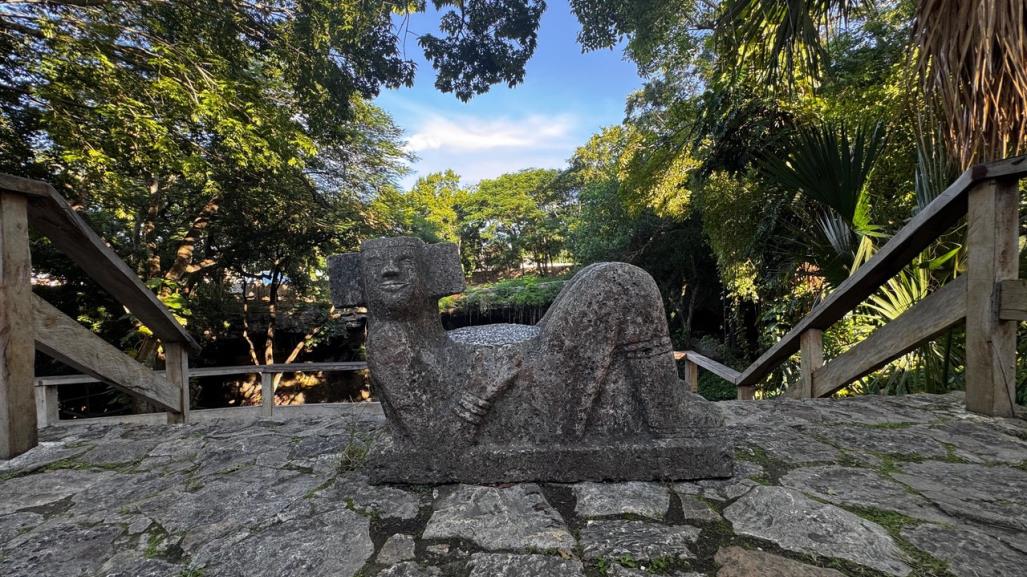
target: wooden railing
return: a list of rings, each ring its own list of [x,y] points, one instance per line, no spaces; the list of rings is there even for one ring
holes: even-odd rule
[[[188,412],[188,354],[198,346],[170,312],[140,280],[126,263],[90,229],[84,221],[50,185],[42,182],[0,174],[0,458],[10,458],[35,446],[37,442],[37,404],[45,406],[56,401],[43,387],[37,397],[33,383],[35,350],[39,350],[68,365],[135,397],[143,399],[167,410],[170,422],[185,422]],[[165,351],[167,372],[154,372],[106,342],[32,292],[29,226],[46,237],[125,307],[161,341]]]
[[[193,367],[188,370],[187,378],[240,375],[259,375],[261,380],[261,397],[260,416],[273,417],[275,392],[274,377],[282,374],[323,372],[343,372],[367,370],[367,362],[322,362],[320,363],[300,363],[205,367]],[[86,375],[40,377],[35,379],[37,394],[37,418],[40,427],[60,423],[60,418],[56,401],[58,387],[70,385],[97,383],[103,381]],[[156,374],[164,374],[158,370]]]
[[[1018,320],[1027,320],[1027,281],[1019,279],[1018,238],[1019,180],[1027,175],[1027,155],[972,167],[897,232],[868,262],[859,268],[776,343],[741,373],[691,351],[684,352],[686,381],[697,388],[699,367],[703,368],[736,385],[739,399],[753,399],[756,385],[796,352],[800,352],[800,381],[795,389],[798,397],[811,398],[829,396],[953,326],[966,321],[966,403],[969,410],[989,415],[1010,416],[1016,415],[1015,394],[1016,332]],[[967,218],[967,269],[963,275],[939,289],[841,355],[824,364],[822,333],[855,309],[940,236],[960,221],[964,214]]]

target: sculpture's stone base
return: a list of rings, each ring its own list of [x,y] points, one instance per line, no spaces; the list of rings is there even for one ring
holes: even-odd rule
[[[455,452],[395,448],[389,440],[371,448],[367,469],[372,483],[440,484],[453,482],[479,484],[531,481],[548,482],[601,481],[687,480],[731,477],[733,473],[732,443],[724,435],[610,443],[601,445],[563,445],[519,447],[482,445]]]

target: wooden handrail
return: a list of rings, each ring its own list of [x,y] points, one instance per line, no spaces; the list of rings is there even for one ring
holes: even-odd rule
[[[92,278],[130,311],[162,341],[168,343],[182,343],[196,351],[200,347],[162,302],[142,282],[135,273],[86,223],[83,219],[52,186],[44,182],[0,173],[0,191],[12,192],[26,195],[29,201],[28,212],[30,225],[49,238],[59,250],[71,258]]]
[[[279,363],[268,365],[252,365],[201,367],[190,367],[187,374],[190,378],[214,376],[221,376],[251,374],[279,374],[301,372],[336,372],[357,371],[367,369],[367,363],[359,361],[351,362],[291,363]],[[80,375],[69,375],[42,377],[35,377],[35,387],[46,387],[96,383],[101,381],[93,376],[78,374]],[[163,374],[163,371],[153,371],[158,374]]]
[[[742,386],[753,386],[767,376],[782,362],[799,350],[801,334],[810,329],[825,330],[852,311],[890,278],[896,274],[941,234],[951,227],[966,213],[969,189],[985,179],[1003,177],[1021,177],[1027,175],[1027,156],[1020,156],[969,168],[942,193],[898,231],[875,255],[835,289],[780,340],[743,371],[737,385]]]

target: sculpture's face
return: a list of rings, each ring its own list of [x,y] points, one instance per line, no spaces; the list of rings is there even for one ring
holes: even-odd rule
[[[392,246],[368,250],[363,255],[364,261],[365,287],[370,305],[376,309],[390,311],[402,311],[417,305],[424,295],[418,268],[419,252],[417,246]]]

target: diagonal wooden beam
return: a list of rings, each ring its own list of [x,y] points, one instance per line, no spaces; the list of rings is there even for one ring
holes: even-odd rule
[[[123,353],[38,296],[32,294],[32,309],[36,349],[80,371],[107,383],[128,394],[145,399],[173,412],[180,413],[182,408],[182,398],[178,389],[164,376],[151,370]]]

